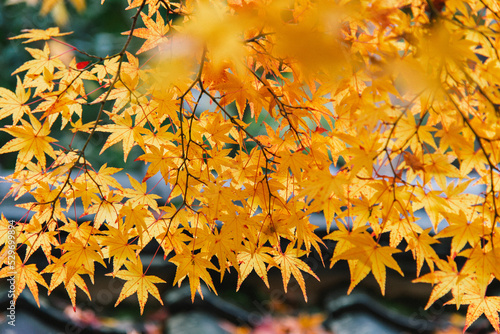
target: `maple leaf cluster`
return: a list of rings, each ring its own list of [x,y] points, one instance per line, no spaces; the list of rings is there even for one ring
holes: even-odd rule
[[[238,276],[237,289],[253,271],[269,286],[267,275],[272,266],[281,271],[285,292],[292,275],[307,298],[304,273],[318,278],[303,259],[313,251],[321,254],[324,244],[308,217],[319,212],[325,217],[328,234],[325,238],[337,241],[330,265],[346,259],[352,277],[348,293],[371,272],[384,294],[387,267],[404,275],[393,254],[411,251],[416,262],[417,282],[434,284],[427,307],[451,292],[449,304],[468,305],[466,328],[483,313],[499,332],[500,297],[488,295],[488,287],[500,277],[500,235],[497,230],[500,214],[500,91],[498,85],[500,78],[500,6],[493,0],[432,2],[426,1],[286,1],[278,0],[182,1],[130,0],[127,9],[135,13],[122,51],[102,58],[73,48],[85,60],[64,63],[46,42],[39,48],[25,48],[33,58],[12,72],[18,76],[15,92],[0,87],[0,119],[11,118],[12,123],[1,130],[13,137],[0,148],[0,153],[17,152],[15,171],[3,179],[11,184],[10,193],[30,214],[16,224],[16,299],[27,285],[38,302],[38,284],[50,291],[63,284],[75,306],[76,286],[90,296],[83,276],[94,277],[96,263],[111,267],[109,275],[126,281],[117,303],[137,292],[142,314],[149,293],[162,302],[156,285],[165,280],[145,273],[140,253],[150,243],[177,268],[174,285],[188,279],[193,300],[203,283],[215,291],[210,271],[219,273],[222,280],[226,271],[234,270]],[[128,174],[131,188],[117,182],[118,167],[94,166],[86,153],[92,138],[99,132],[108,135],[100,153],[119,144],[126,162],[133,147],[139,150],[147,172],[141,181]],[[28,30],[16,37],[27,43],[45,41],[64,43],[58,27],[45,30]],[[2,216],[0,227],[0,277],[8,277],[8,221]],[[61,132],[88,138],[80,146],[54,138],[55,124],[61,124]],[[171,191],[161,197],[144,182],[157,174]],[[452,238],[448,256],[440,258],[434,248],[443,238]],[[48,264],[42,268],[30,262],[34,252],[44,252]],[[424,209],[432,225],[424,229],[414,213]],[[69,218],[77,205],[94,219]],[[86,109],[98,106],[96,119],[84,122]],[[129,47],[132,38],[146,40],[134,54]],[[389,236],[389,245],[380,244],[383,235]],[[482,191],[470,192],[471,184]]]

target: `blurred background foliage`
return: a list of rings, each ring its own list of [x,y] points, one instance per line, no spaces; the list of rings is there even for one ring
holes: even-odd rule
[[[11,40],[7,38],[19,35],[22,29],[46,29],[50,27],[59,26],[63,32],[72,31],[72,35],[61,38],[78,48],[92,54],[103,56],[118,52],[122,47],[127,36],[120,36],[121,32],[129,30],[131,13],[125,11],[126,3],[122,0],[107,0],[104,6],[98,1],[90,1],[84,11],[78,13],[73,6],[67,6],[70,20],[65,24],[57,24],[58,19],[53,12],[45,16],[40,13],[41,3],[35,0],[20,2],[14,1],[0,1],[0,33],[2,37],[0,41],[1,51],[0,63],[4,71],[0,71],[0,81],[3,87],[11,89],[15,88],[15,78],[11,77],[12,72],[29,58],[29,54],[25,50],[21,40]],[[40,45],[33,43],[28,47],[35,47]]]

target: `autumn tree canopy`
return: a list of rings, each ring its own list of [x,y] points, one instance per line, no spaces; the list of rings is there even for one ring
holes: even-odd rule
[[[22,39],[32,59],[11,72],[17,83],[15,90],[0,88],[0,119],[8,118],[10,125],[1,129],[12,138],[1,146],[0,153],[17,152],[15,170],[4,179],[11,184],[8,196],[13,196],[28,214],[16,224],[15,299],[27,286],[38,302],[39,285],[51,291],[62,283],[75,306],[76,287],[88,293],[84,276],[93,280],[96,265],[107,267],[110,275],[126,282],[116,304],[136,292],[142,312],[149,294],[161,301],[157,286],[165,280],[148,274],[140,253],[149,244],[159,245],[158,255],[177,266],[174,285],[188,279],[193,299],[203,283],[215,291],[210,272],[237,271],[237,289],[254,270],[268,286],[267,271],[274,266],[281,270],[285,292],[292,275],[297,280],[307,300],[304,274],[317,277],[304,261],[304,257],[325,247],[308,218],[316,212],[324,215],[329,234],[324,238],[337,240],[330,266],[343,259],[348,261],[351,279],[348,293],[371,272],[385,294],[386,268],[404,274],[392,254],[410,251],[415,260],[417,276],[412,282],[433,284],[427,307],[451,292],[450,304],[467,307],[466,328],[483,313],[499,332],[500,297],[488,295],[488,287],[500,277],[500,144],[500,6],[496,0],[179,0],[129,0],[130,24],[122,50],[114,55],[93,55],[72,46],[70,33],[56,28],[26,30],[12,39]],[[129,176],[131,188],[116,181],[117,167],[95,164],[87,153],[92,137],[99,133],[107,135],[101,154],[119,145],[125,162],[133,147],[139,147],[147,171],[141,180]],[[8,220],[2,216],[0,231],[0,278],[12,275],[7,244]],[[160,197],[144,181],[158,173],[171,191]],[[68,63],[50,49],[49,42],[65,45],[74,57]],[[433,247],[445,238],[452,238],[448,256],[440,258]],[[424,231],[414,213],[424,208],[433,226]],[[48,260],[45,265],[33,263],[31,256],[42,251]],[[83,119],[88,108],[98,108],[98,115],[90,123]],[[90,221],[75,216],[75,206],[81,206]],[[468,191],[470,185],[483,186],[478,194]],[[140,48],[132,49],[131,40],[142,40]],[[52,1],[44,1],[43,11],[50,12]],[[383,235],[389,235],[389,246],[379,243]]]

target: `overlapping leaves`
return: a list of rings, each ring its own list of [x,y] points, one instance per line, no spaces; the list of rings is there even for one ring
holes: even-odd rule
[[[416,261],[417,281],[434,284],[428,306],[451,291],[454,305],[469,304],[467,327],[483,312],[498,331],[498,299],[486,294],[491,282],[500,278],[498,241],[500,175],[498,142],[500,137],[498,81],[500,77],[498,47],[499,9],[488,2],[450,1],[438,8],[427,1],[374,2],[370,1],[208,1],[135,1],[127,8],[135,13],[126,45],[119,54],[63,64],[46,43],[42,49],[26,48],[33,58],[13,72],[21,76],[14,92],[0,88],[0,118],[12,119],[12,125],[1,130],[14,137],[0,148],[0,153],[17,152],[16,171],[5,178],[11,185],[9,195],[28,198],[22,205],[33,215],[17,223],[18,273],[16,298],[26,284],[38,300],[38,284],[52,290],[63,282],[74,305],[76,286],[88,293],[83,277],[94,278],[95,264],[113,264],[110,274],[126,281],[117,303],[137,292],[142,314],[149,292],[161,302],[156,285],[164,280],[146,273],[139,255],[147,244],[156,245],[177,269],[174,285],[188,279],[193,299],[203,283],[216,290],[210,272],[237,272],[237,289],[253,271],[268,285],[268,270],[280,270],[286,290],[292,275],[306,296],[305,274],[317,278],[302,258],[325,247],[308,218],[313,214],[323,213],[330,239],[337,241],[331,263],[346,259],[351,273],[351,290],[371,272],[384,294],[387,268],[404,275],[397,262],[399,252],[411,252]],[[116,180],[117,167],[95,166],[86,153],[93,136],[109,133],[100,153],[120,152],[126,162],[136,148],[147,169],[137,180],[129,174],[130,188]],[[63,33],[55,28],[27,31],[15,38],[56,41]],[[54,139],[53,128],[60,117],[63,132],[87,138],[81,146]],[[44,270],[30,263],[31,255],[41,247],[50,263]],[[9,276],[6,253],[7,239],[1,237],[1,277]],[[451,237],[451,249],[446,259],[435,251],[434,244]],[[147,180],[158,175],[171,192],[159,194]],[[78,204],[94,219],[90,223],[69,215]],[[97,118],[86,124],[82,115],[91,106],[99,109]],[[129,41],[136,37],[146,40],[134,54],[128,50]],[[415,213],[422,209],[430,217],[430,226],[421,226]],[[88,87],[97,87],[99,95],[91,100]],[[454,258],[463,256],[466,264],[458,268]],[[52,275],[49,287],[40,273]],[[6,234],[8,221],[2,219],[2,233]],[[388,234],[389,245],[380,242]],[[479,192],[468,191],[473,183]]]

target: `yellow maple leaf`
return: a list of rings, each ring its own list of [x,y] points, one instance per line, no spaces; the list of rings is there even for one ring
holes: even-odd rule
[[[15,277],[14,280],[15,289],[14,290],[13,300],[16,301],[20,294],[25,288],[27,285],[39,307],[40,307],[38,292],[38,284],[48,288],[48,287],[45,281],[38,271],[36,264],[24,264],[16,253],[15,269],[13,271],[10,266],[6,266],[0,270],[0,278],[6,278]]]
[[[22,39],[26,38],[29,39],[22,43],[28,43],[40,40],[48,40],[53,37],[57,37],[71,34],[73,32],[61,33],[58,27],[52,27],[45,30],[37,29],[22,29],[23,34],[8,38],[10,39]]]
[[[281,154],[280,167],[284,170],[290,169],[293,176],[300,182],[302,181],[302,175],[303,175],[302,171],[308,169],[308,163],[307,165],[306,155],[300,152],[289,153],[289,151],[285,151]]]
[[[126,162],[129,153],[133,146],[136,145],[136,142],[140,141],[140,133],[138,127],[132,125],[132,119],[130,113],[125,113],[124,117],[114,114],[108,113],[113,120],[114,124],[109,124],[97,127],[95,131],[109,132],[111,133],[102,148],[99,154],[101,154],[108,148],[122,141],[123,141],[124,162]]]
[[[467,243],[473,248],[481,239],[481,235],[488,233],[488,228],[483,224],[483,220],[480,218],[475,219],[473,222],[469,222],[463,211],[460,210],[459,214],[451,213],[444,213],[446,220],[451,224],[439,232],[436,237],[439,238],[452,237],[451,250],[451,254],[457,254],[465,247]]]
[[[147,207],[153,210],[158,212],[158,206],[156,200],[160,198],[158,195],[149,193],[147,189],[147,184],[144,182],[140,183],[127,173],[128,177],[133,189],[124,189],[122,194],[126,197],[130,198],[126,204],[131,203],[129,204],[136,205],[142,205]]]
[[[13,75],[20,72],[26,71],[25,82],[29,82],[41,75],[46,71],[46,73],[54,74],[54,68],[61,69],[65,68],[65,66],[59,57],[55,57],[51,56],[50,48],[48,43],[45,43],[43,50],[30,48],[25,48],[31,55],[34,59],[26,62],[15,70],[12,74]]]
[[[147,230],[147,226],[145,220],[145,218],[149,216],[149,212],[144,205],[135,205],[129,202],[125,205],[123,205],[120,211],[120,217],[125,217],[123,225],[125,229],[136,228],[141,235],[143,230]]]
[[[223,119],[222,115],[218,115],[210,118],[205,126],[206,135],[207,139],[210,143],[213,146],[217,145],[221,147],[226,143],[237,143],[228,136],[229,132],[234,126],[234,124],[230,122]],[[204,116],[208,116],[206,113]]]
[[[108,257],[113,259],[113,275],[115,275],[122,266],[127,260],[134,261],[136,257],[135,250],[139,249],[140,247],[129,242],[129,235],[123,231],[108,225],[108,230],[104,232],[106,234],[100,237],[100,244],[105,245],[103,252],[107,253]]]
[[[281,271],[283,280],[284,289],[286,294],[289,281],[292,274],[297,281],[303,293],[304,298],[307,303],[307,298],[306,291],[305,282],[301,272],[302,271],[306,272],[311,275],[319,281],[318,277],[310,268],[307,264],[298,258],[307,252],[300,250],[294,248],[291,242],[287,247],[285,252],[277,252],[274,259]]]
[[[203,299],[203,296],[200,283],[200,278],[206,283],[211,290],[217,293],[213,284],[212,279],[207,269],[218,270],[208,259],[209,254],[200,252],[200,253],[195,254],[186,248],[181,252],[180,252],[170,259],[171,262],[177,265],[176,273],[173,285],[178,284],[179,286],[186,277],[189,277],[189,281],[192,301],[193,302],[197,291]]]
[[[478,243],[474,247],[462,251],[457,255],[466,257],[467,261],[462,268],[460,272],[473,276],[475,273],[476,280],[479,286],[483,288],[485,292],[493,273],[497,278],[500,278],[500,262],[498,259],[498,250],[496,251],[492,248],[491,243],[482,248]]]
[[[236,69],[243,70],[240,62],[245,51],[244,45],[241,37],[245,30],[247,21],[244,16],[240,16],[236,17],[228,14],[229,9],[220,2],[198,2],[193,9],[192,19],[185,25],[185,33],[190,37],[192,42],[205,45],[209,53],[214,66],[220,70],[224,67],[227,62],[232,62]],[[226,28],[231,26],[231,30]]]
[[[90,221],[82,222],[84,223],[80,223],[68,218],[69,222],[59,227],[60,230],[65,231],[69,233],[67,239],[77,239],[83,242],[87,242],[93,234],[93,228]]]
[[[241,78],[230,73],[228,73],[224,81],[213,87],[223,92],[223,96],[220,102],[221,105],[227,105],[234,101],[236,105],[240,119],[243,120],[244,111],[247,105],[247,100],[250,91],[256,91],[252,84],[247,80],[241,80]]]
[[[461,300],[464,288],[469,284],[471,284],[471,278],[466,275],[461,274],[457,269],[457,266],[455,262],[452,258],[448,258],[448,262],[438,258],[435,262],[441,270],[432,272],[413,280],[414,283],[428,283],[435,284],[425,308],[428,309],[432,304],[451,290],[455,296],[457,296],[455,300],[458,308],[461,303]]]
[[[321,250],[319,244],[326,246],[323,242],[317,235],[314,231],[319,227],[309,222],[308,216],[303,216],[299,213],[296,214],[292,215],[289,220],[294,224],[296,229],[297,243],[297,248],[301,249],[302,245],[304,245],[308,253],[311,249],[311,244],[315,250],[316,250],[320,257],[322,262],[323,262]]]
[[[124,299],[137,292],[138,301],[139,301],[141,316],[143,312],[145,304],[147,301],[149,293],[154,297],[163,305],[163,301],[162,301],[155,283],[167,283],[163,280],[154,275],[144,275],[142,262],[139,257],[133,262],[129,261],[125,262],[126,270],[121,270],[116,273],[115,276],[124,280],[126,280],[126,282],[122,289],[119,297],[115,305],[115,307]]]
[[[91,170],[88,171],[89,180],[86,182],[94,182],[102,189],[109,190],[109,187],[113,187],[120,190],[124,190],[122,186],[115,178],[111,176],[123,169],[121,168],[107,167],[107,162],[101,166],[98,172]],[[84,177],[88,177],[86,173]]]
[[[106,268],[101,249],[93,237],[88,240],[83,242],[77,239],[72,239],[68,240],[62,245],[58,247],[64,249],[65,253],[60,257],[57,263],[58,265],[66,264],[67,274],[65,280],[65,284],[68,284],[69,280],[82,268],[90,273],[91,278],[93,278],[94,268],[94,264],[96,261],[100,263]]]
[[[274,260],[270,254],[274,251],[269,247],[259,246],[259,247],[249,242],[244,242],[246,247],[238,253],[237,257],[239,264],[240,270],[240,274],[238,278],[237,289],[238,291],[243,281],[254,269],[257,274],[263,280],[267,287],[269,287],[269,281],[268,283],[266,264],[267,263],[272,266],[275,266],[276,264]]]
[[[465,295],[461,299],[461,304],[468,304],[468,306],[464,331],[465,332],[469,326],[483,314],[485,315],[497,333],[500,332],[500,322],[498,312],[500,312],[500,297],[496,296],[486,296],[485,291],[477,282],[473,281],[464,288]],[[445,305],[457,303],[456,297],[444,304]]]
[[[119,65],[119,57],[115,56],[117,57],[108,58],[104,60],[103,64],[97,64],[92,68],[91,73],[96,73],[98,80],[99,83],[101,83],[110,77],[112,77],[116,75]]]
[[[88,213],[90,214],[95,213],[94,222],[94,228],[98,229],[105,221],[111,226],[116,227],[118,226],[117,221],[120,211],[123,205],[120,201],[123,199],[123,196],[114,193],[114,191],[110,191],[106,193],[103,193],[104,197],[101,201],[94,204],[89,208]]]
[[[133,93],[135,92],[139,81],[139,75],[130,75],[124,72],[120,73],[120,79],[115,83],[110,91],[106,91],[93,101],[92,100],[91,104],[97,104],[103,101],[108,101],[115,100],[113,108],[113,113],[107,113],[111,116],[114,116],[129,103],[133,98],[136,102],[137,95]]]
[[[198,231],[197,236],[198,238],[207,240],[201,250],[216,256],[218,260],[220,276],[222,282],[226,269],[229,271],[229,267],[232,266],[239,272],[239,267],[236,252],[241,246],[235,242],[232,237],[232,231],[224,224],[219,230],[216,226],[212,231],[207,229]]]
[[[30,107],[24,104],[28,101],[30,94],[30,88],[25,92],[24,86],[20,78],[17,75],[17,82],[16,89],[15,93],[7,89],[0,87],[0,120],[11,115],[13,116],[13,125],[17,124],[24,114],[30,113]]]
[[[25,259],[28,259],[35,251],[41,247],[49,263],[51,262],[51,254],[53,246],[58,247],[59,243],[55,236],[56,236],[57,232],[55,231],[43,231],[41,224],[37,218],[33,217],[28,225],[24,229],[24,236],[26,239],[32,241],[27,245],[27,249]]]
[[[66,17],[60,12],[62,11],[66,12],[66,6],[57,1],[51,0],[43,0],[43,3],[40,12],[43,15],[45,15],[52,11],[56,23],[62,24],[64,25],[66,21],[62,18]],[[81,12],[85,10],[86,6],[85,0],[69,0],[78,12]],[[62,10],[61,5],[64,6]],[[69,14],[64,14],[67,15]]]
[[[60,265],[57,263],[53,263],[44,268],[44,270],[40,273],[52,273],[50,284],[48,290],[48,295],[58,286],[62,283],[64,283],[67,292],[71,300],[74,310],[76,307],[76,287],[79,287],[88,297],[91,301],[91,296],[89,291],[84,280],[80,275],[83,273],[88,273],[83,268],[72,276],[69,280],[66,280],[67,272],[67,268],[66,264]],[[53,260],[57,261],[57,257]]]
[[[343,223],[339,222],[337,225],[338,229],[330,233],[323,238],[337,241],[333,255],[330,261],[330,268],[332,268],[339,259],[339,255],[352,248],[355,247],[354,244],[350,243],[349,239],[353,237],[358,238],[365,238],[370,237],[365,233],[367,228],[363,227],[359,227],[352,230],[347,228]],[[349,267],[354,269],[354,266],[357,260],[348,260]]]
[[[74,196],[81,198],[82,203],[84,211],[87,212],[88,207],[94,202],[98,202],[99,198],[97,194],[99,193],[99,189],[94,183],[84,182],[83,183],[79,182],[75,182],[73,185]]]
[[[387,246],[381,246],[375,242],[372,238],[366,238],[362,239],[350,238],[349,240],[355,247],[348,249],[334,258],[336,259],[357,260],[355,266],[351,271],[351,283],[348,292],[349,294],[353,289],[361,280],[365,278],[371,270],[380,287],[383,295],[385,294],[386,272],[386,267],[396,270],[402,277],[404,275],[399,266],[392,256],[392,254],[400,252],[400,250]]]
[[[15,137],[16,137],[5,144],[0,150],[0,154],[19,151],[16,163],[16,170],[20,169],[30,162],[33,157],[36,157],[42,166],[45,166],[46,162],[45,154],[47,154],[56,160],[56,155],[50,143],[57,141],[57,140],[48,136],[50,133],[50,126],[46,120],[43,125],[29,113],[30,123],[21,118],[22,126],[9,126],[0,130],[10,134]]]
[[[434,177],[437,183],[442,190],[446,189],[447,184],[446,177],[460,177],[460,174],[458,170],[452,163],[455,159],[452,155],[446,154],[441,154],[435,153],[433,154],[428,154],[424,155],[425,172],[429,175]]]
[[[429,235],[431,228],[429,228],[416,235],[416,233],[407,235],[405,238],[408,244],[406,251],[411,250],[414,258],[416,258],[417,277],[420,276],[420,271],[423,265],[424,259],[432,272],[434,269],[434,259],[438,259],[438,256],[436,252],[430,245],[440,242]]]
[[[156,237],[156,239],[162,248],[164,252],[164,258],[165,260],[172,250],[177,254],[183,251],[186,243],[192,240],[187,234],[183,233],[184,229],[178,226],[178,222],[171,222],[164,225],[160,232]],[[148,232],[152,231],[148,228]]]
[[[143,179],[143,182],[160,172],[162,176],[165,180],[168,180],[171,169],[174,165],[173,160],[175,159],[170,156],[171,152],[166,148],[171,146],[162,145],[158,147],[150,145],[146,145],[151,153],[146,153],[138,157],[137,159],[149,163],[148,168],[146,174]]]

